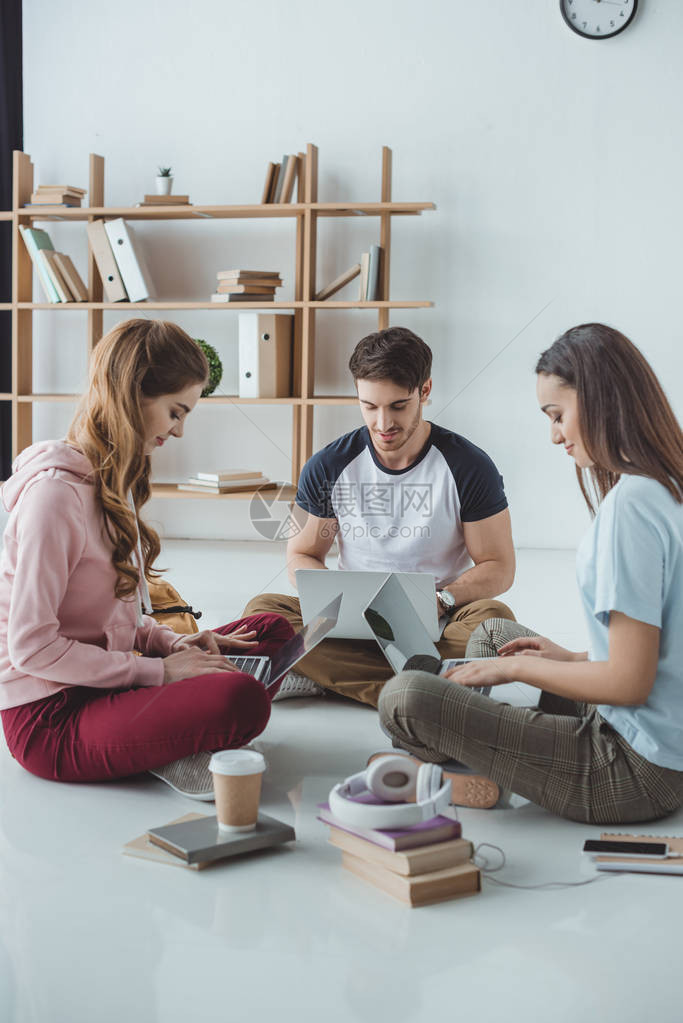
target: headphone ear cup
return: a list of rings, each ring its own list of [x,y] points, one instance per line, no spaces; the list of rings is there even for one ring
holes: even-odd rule
[[[418,803],[426,801],[433,798],[438,792],[441,786],[443,773],[438,764],[426,763],[420,766],[417,777],[416,786],[416,799]]]
[[[407,802],[416,797],[416,784],[420,769],[412,760],[402,756],[388,756],[379,758],[371,763],[365,773],[365,783],[368,790],[382,800],[389,802]]]

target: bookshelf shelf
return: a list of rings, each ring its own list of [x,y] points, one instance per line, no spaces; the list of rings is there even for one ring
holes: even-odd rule
[[[304,302],[270,302],[266,303],[250,302],[244,302],[232,304],[226,303],[174,300],[170,299],[165,301],[123,302],[114,303],[102,302],[37,303],[27,302],[20,302],[16,304],[19,309],[34,310],[114,310],[137,309],[145,310],[190,309],[196,309],[225,311],[226,309],[232,311],[283,309],[289,310],[304,307]]]
[[[15,211],[19,217],[37,221],[86,221],[92,218],[124,218],[130,220],[151,220],[242,219],[297,218],[309,210],[322,217],[345,216],[419,215],[424,211],[436,209],[435,204],[426,202],[418,203],[386,202],[374,203],[334,203],[299,202],[286,204],[217,205],[196,206],[192,205],[168,206],[162,208],[146,207],[113,207],[95,206],[75,208],[45,207],[20,208]],[[5,217],[11,220],[13,213],[9,212]]]
[[[87,348],[91,352],[103,333],[103,313],[109,309],[125,315],[138,310],[149,313],[168,310],[261,311],[286,310],[294,313],[293,396],[284,398],[241,398],[237,395],[213,395],[200,401],[200,405],[281,405],[291,409],[291,479],[295,485],[302,467],[312,452],[315,407],[355,405],[355,395],[319,396],[314,393],[316,317],[319,310],[375,310],[378,330],[388,326],[391,310],[430,308],[433,303],[425,300],[394,300],[390,298],[391,221],[394,216],[418,216],[437,207],[432,202],[395,202],[391,196],[392,152],[387,146],[382,149],[380,202],[318,202],[318,149],[309,143],[305,153],[298,153],[297,192],[292,203],[147,207],[105,205],[104,158],[91,153],[88,195],[91,206],[78,208],[26,207],[34,186],[33,165],[28,153],[14,152],[13,211],[0,211],[0,220],[12,222],[14,260],[11,303],[0,303],[0,310],[12,311],[12,392],[0,395],[0,399],[12,402],[12,458],[32,442],[32,405],[43,402],[76,403],[78,394],[33,393],[33,315],[34,311],[77,310],[87,314]],[[33,300],[33,268],[19,229],[43,222],[87,222],[115,218],[137,221],[175,221],[287,219],[295,224],[294,296],[291,301],[226,303],[177,299],[136,302],[105,302],[103,285],[91,250],[88,255],[88,302],[49,303]],[[322,218],[375,217],[378,221],[378,240],[382,253],[377,301],[316,300],[317,222]],[[249,500],[255,491],[221,495],[179,491],[175,484],[154,484],[154,497]],[[283,501],[293,499],[295,490],[281,492]]]
[[[152,497],[207,500],[251,500],[257,492],[256,490],[244,491],[233,493],[220,494],[178,490],[176,483],[152,484]],[[296,493],[296,487],[289,486],[278,489],[265,490],[264,493],[268,500],[280,501],[290,503],[294,500]]]

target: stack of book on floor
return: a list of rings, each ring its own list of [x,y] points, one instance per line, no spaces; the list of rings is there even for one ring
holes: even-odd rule
[[[341,822],[331,813],[328,804],[320,804],[318,818],[330,826],[330,843],[342,851],[342,867],[399,900],[414,907],[428,905],[476,893],[481,890],[480,870],[471,862],[473,851],[472,843],[462,837],[460,822],[441,816],[401,830],[379,830],[355,827]]]
[[[221,270],[217,274],[217,290],[210,298],[215,302],[233,303],[243,302],[262,303],[274,301],[276,287],[282,287],[282,279],[278,271],[262,271],[242,269]]]
[[[210,494],[225,494],[260,489],[272,489],[277,486],[259,471],[235,470],[234,469],[215,472],[198,472],[184,482],[177,485],[179,490]]]
[[[24,206],[54,206],[81,207],[83,195],[87,194],[87,190],[68,185],[40,185],[37,190],[32,193],[30,202]]]
[[[189,200],[189,195],[180,195],[170,194],[164,195],[150,194],[146,194],[142,202],[136,204],[137,207],[156,207],[167,206],[192,205]]]
[[[20,231],[48,301],[52,303],[87,301],[89,296],[85,285],[69,256],[55,251],[51,239],[45,230],[20,226]]]

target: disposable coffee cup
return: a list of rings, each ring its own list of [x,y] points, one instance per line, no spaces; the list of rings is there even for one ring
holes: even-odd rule
[[[220,830],[228,832],[244,832],[253,830],[257,823],[262,777],[267,765],[261,754],[249,749],[220,751],[212,755],[209,766],[213,779],[218,825]]]

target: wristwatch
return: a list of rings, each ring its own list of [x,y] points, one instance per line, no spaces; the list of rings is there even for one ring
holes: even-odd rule
[[[449,617],[453,615],[457,607],[456,601],[453,595],[446,589],[436,590],[437,600],[444,614]]]

